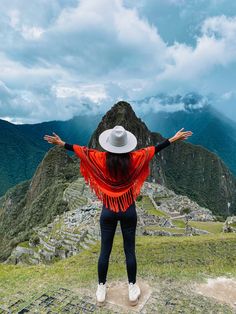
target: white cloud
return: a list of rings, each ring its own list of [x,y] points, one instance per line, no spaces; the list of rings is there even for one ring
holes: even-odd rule
[[[145,98],[141,100],[136,101],[132,101],[135,111],[141,115],[143,113],[158,112],[162,111],[167,112],[185,111],[194,110],[198,110],[203,108],[207,106],[211,103],[211,99],[210,95],[206,96],[203,96],[197,93],[188,93],[184,95],[173,95],[161,93],[154,96]]]
[[[219,16],[217,17],[209,18],[205,20],[201,28],[201,33],[197,39],[195,48],[186,44],[176,42],[172,45],[166,48],[169,59],[163,66],[164,70],[157,73],[156,78],[149,90],[149,94],[155,91],[157,86],[166,91],[169,89],[177,90],[181,84],[185,90],[189,88],[191,90],[197,87],[199,91],[203,91],[210,92],[207,88],[207,86],[214,76],[214,71],[218,71],[236,62],[236,18],[228,18],[225,16]]]
[[[14,10],[10,10],[8,13],[9,19],[10,17],[10,21],[9,23],[12,28],[17,29],[17,25],[19,24],[20,20],[20,14],[19,10],[13,9]]]
[[[0,81],[0,93],[2,97],[5,96],[9,97],[11,96],[11,92],[9,88],[7,87],[3,81]]]
[[[203,34],[204,34],[209,37],[220,38],[229,40],[233,40],[235,43],[236,25],[236,17],[228,17],[224,15],[220,15],[222,16],[217,16],[206,19],[202,25],[201,29]]]
[[[11,123],[18,124],[22,124],[27,123],[26,121],[22,122],[22,120],[17,118],[16,119],[8,116],[0,116],[0,119],[7,121]]]
[[[39,39],[42,35],[45,30],[41,29],[43,28],[37,27],[32,27],[30,28],[26,26],[23,26],[22,29],[22,34],[25,39],[33,40],[35,39]]]
[[[134,103],[134,107],[135,107],[137,112],[140,114],[144,113],[145,114],[151,112],[149,111],[156,112],[163,111],[168,112],[172,112],[181,111],[185,110],[184,105],[185,107],[184,103],[180,102],[181,103],[164,104],[160,103],[159,100],[154,97],[152,97],[146,102],[144,101],[138,105]]]
[[[215,72],[234,64],[236,60],[236,17],[230,17],[223,15],[206,18],[200,26],[195,45],[176,41],[172,44],[167,44],[161,36],[157,27],[148,20],[145,16],[141,16],[137,8],[145,5],[145,0],[136,5],[126,7],[121,0],[98,0],[64,1],[60,0],[27,2],[24,0],[20,3],[16,1],[10,2],[5,1],[5,17],[0,20],[2,31],[0,38],[1,51],[0,56],[0,81],[0,95],[1,103],[8,103],[8,109],[0,105],[0,116],[12,116],[31,117],[33,121],[44,119],[70,117],[86,110],[85,103],[89,104],[92,111],[104,110],[110,106],[118,99],[137,99],[152,95],[162,91],[173,93],[177,91],[184,93],[192,89],[197,89],[201,92],[217,92],[217,88],[211,91],[209,85],[213,86]],[[184,8],[185,1],[168,0],[169,5]],[[189,12],[191,5],[184,9]],[[2,10],[4,4],[0,4]]]
[[[104,85],[100,84],[84,84],[81,86],[52,86],[52,90],[57,98],[62,98],[75,97],[79,99],[86,97],[88,98],[95,103],[98,103],[103,100],[107,98],[107,96]]]
[[[226,92],[220,97],[224,100],[229,100],[233,99],[236,95],[236,93],[233,91],[228,91]]]

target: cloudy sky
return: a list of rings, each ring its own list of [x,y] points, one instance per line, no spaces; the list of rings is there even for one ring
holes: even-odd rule
[[[184,94],[194,91],[208,98],[210,102],[229,117],[236,120],[236,1],[228,0],[81,0],[10,0],[0,0],[0,118],[16,123],[33,123],[52,120],[66,120],[77,114],[105,112],[118,100],[125,100],[130,102],[163,93],[169,95]]]

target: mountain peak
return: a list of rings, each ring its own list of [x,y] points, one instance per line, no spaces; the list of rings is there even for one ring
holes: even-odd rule
[[[103,117],[97,128],[92,135],[88,145],[91,148],[95,148],[103,151],[103,149],[100,145],[98,141],[98,137],[104,130],[112,128],[117,125],[121,125],[127,130],[131,132],[136,136],[138,141],[137,148],[140,148],[151,144],[151,134],[145,123],[138,117],[136,115],[131,105],[127,102],[123,101],[119,101],[111,107],[111,108]]]
[[[108,110],[102,119],[102,120],[104,119],[106,123],[108,121],[106,120],[117,122],[117,124],[120,120],[123,124],[127,118],[127,117],[135,119],[138,119],[132,107],[128,102],[124,101],[119,101],[113,105],[110,110]]]
[[[135,114],[132,107],[128,102],[124,101],[119,101],[113,105],[110,110],[111,111],[116,111],[114,110],[121,111],[129,111],[134,113]]]

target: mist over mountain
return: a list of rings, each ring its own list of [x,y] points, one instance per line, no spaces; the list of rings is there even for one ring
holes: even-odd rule
[[[163,111],[168,112],[176,112],[180,111],[193,112],[200,111],[210,107],[211,105],[211,98],[200,94],[196,92],[189,92],[183,95],[178,94],[174,95],[170,95],[165,93],[159,93],[155,95],[147,97],[143,99],[131,101],[137,112],[142,115],[146,113],[154,112],[155,113]]]
[[[159,132],[166,137],[170,137],[183,127],[185,131],[190,130],[194,133],[187,141],[197,145],[201,145],[210,151],[215,153],[222,159],[232,172],[236,176],[236,123],[232,120],[223,115],[212,106],[209,99],[192,91],[182,96],[180,95],[170,96],[165,94],[161,94],[141,100],[135,103],[136,106],[146,110],[141,116],[150,130],[154,132]]]

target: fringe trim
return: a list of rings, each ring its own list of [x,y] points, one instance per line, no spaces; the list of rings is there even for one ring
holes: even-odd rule
[[[130,205],[135,201],[137,197],[140,193],[141,188],[145,180],[148,176],[150,172],[149,166],[148,164],[144,167],[139,175],[128,190],[121,195],[117,196],[111,196],[105,193],[100,189],[99,185],[84,167],[83,161],[81,159],[80,168],[81,174],[82,174],[85,180],[89,185],[91,189],[104,204],[105,202],[105,206],[111,210],[115,212],[119,212],[120,209],[124,213]]]

